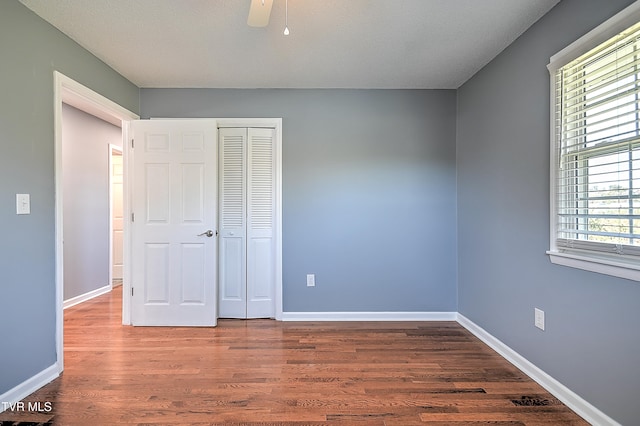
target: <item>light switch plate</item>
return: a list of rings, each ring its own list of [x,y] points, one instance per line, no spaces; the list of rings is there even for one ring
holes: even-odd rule
[[[315,274],[307,274],[307,286],[310,287],[314,287],[315,285]]]
[[[30,214],[30,195],[28,194],[16,194],[16,214],[21,215],[26,215]]]

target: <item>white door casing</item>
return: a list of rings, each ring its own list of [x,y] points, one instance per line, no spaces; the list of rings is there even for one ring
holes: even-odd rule
[[[217,274],[217,128],[215,119],[167,120],[135,121],[130,124],[135,147],[131,151],[133,156],[132,237],[132,272],[131,321],[133,325],[200,326],[215,326],[217,317],[216,283]]]
[[[220,154],[220,288],[219,302],[220,317],[233,318],[267,318],[276,316],[277,251],[276,246],[277,207],[276,142],[276,128],[221,128],[219,132]]]

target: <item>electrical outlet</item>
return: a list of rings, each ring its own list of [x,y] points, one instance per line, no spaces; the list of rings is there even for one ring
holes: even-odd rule
[[[315,274],[307,274],[307,286],[310,287],[314,287],[315,285]]]
[[[534,308],[534,325],[538,328],[544,331],[545,329],[545,316],[544,311],[541,310],[537,308]]]

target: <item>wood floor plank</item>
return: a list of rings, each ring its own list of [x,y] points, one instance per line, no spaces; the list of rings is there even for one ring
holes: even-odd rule
[[[131,327],[121,325],[121,292],[120,288],[65,311],[65,370],[61,377],[28,397],[24,403],[50,403],[51,411],[6,411],[0,414],[0,421],[29,421],[59,425],[115,425],[119,424],[162,425],[377,425],[392,426],[476,424],[513,425],[587,425],[582,419],[455,322],[312,322],[296,323],[267,320],[220,320],[217,328]]]

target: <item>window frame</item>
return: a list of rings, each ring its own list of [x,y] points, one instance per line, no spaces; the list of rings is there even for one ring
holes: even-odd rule
[[[557,243],[558,233],[558,218],[557,181],[559,174],[560,156],[556,146],[560,136],[557,131],[556,122],[559,113],[556,103],[556,74],[559,69],[608,40],[614,37],[640,21],[640,0],[638,0],[565,48],[551,57],[547,67],[550,74],[550,244],[547,253],[552,263],[627,279],[640,282],[640,256],[610,253],[590,249],[588,245],[580,247],[565,247],[559,248]]]

